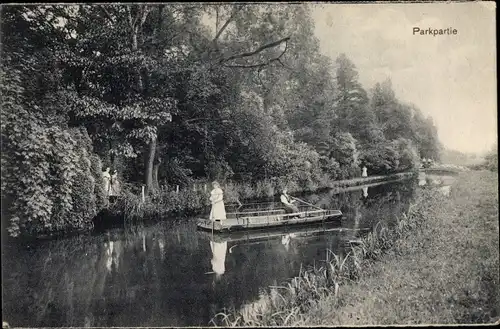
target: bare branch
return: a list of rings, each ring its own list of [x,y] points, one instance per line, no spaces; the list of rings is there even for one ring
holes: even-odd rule
[[[269,64],[270,64],[271,61],[266,62],[257,64],[245,64],[223,65],[223,66],[231,68],[260,68],[265,66]]]
[[[281,59],[277,59],[277,60],[282,66],[283,67],[288,70],[290,71],[294,71],[294,69],[284,64]]]
[[[257,73],[257,76],[261,85],[266,92],[267,90],[268,92],[269,88],[267,88],[264,82],[263,82],[260,74],[261,74],[263,67],[260,67]]]
[[[151,9],[149,6],[145,6],[144,5],[143,10],[142,16],[140,22],[140,26],[142,26],[144,24],[147,17]]]
[[[215,29],[216,33],[218,31],[219,21],[219,6],[216,6],[216,16],[215,25]]]
[[[137,24],[137,22],[139,18],[140,14],[140,10],[138,8],[137,11],[134,18],[133,17],[132,26],[133,27],[135,28]],[[135,7],[137,8],[139,7]]]
[[[133,28],[133,22],[131,12],[130,6],[132,5],[128,5],[126,6],[125,6],[127,14],[127,17],[130,28],[134,29]]]
[[[226,21],[221,28],[217,33],[213,40],[213,42],[216,42],[220,36],[234,18],[237,13],[241,10],[241,7],[235,7],[231,15]],[[217,21],[218,19],[218,10],[217,12]],[[218,25],[218,22],[217,23]]]
[[[107,9],[102,5],[99,6],[100,8],[103,12],[108,20],[112,23],[114,23],[114,19],[113,18]]]
[[[287,67],[282,63],[281,58],[285,53],[287,50],[289,37],[286,38],[281,40],[261,47],[254,52],[243,54],[241,54],[246,56],[240,56],[243,57],[252,56],[250,55],[245,55],[248,54],[254,54],[262,51],[262,50],[273,46],[285,41],[285,48],[278,57],[270,59],[265,62],[257,64],[255,64],[247,65],[245,64],[223,65],[227,67],[240,68],[261,68],[275,61],[278,61],[282,66]],[[236,57],[239,58],[241,57]]]
[[[263,51],[263,50],[277,46],[284,42],[285,42],[287,46],[287,43],[290,39],[290,37],[286,37],[279,40],[262,46],[253,51],[230,56],[230,57],[221,60],[221,63],[229,61],[234,59],[248,57],[255,55]],[[277,58],[280,58],[284,53],[286,50],[286,46],[285,49],[283,53]]]
[[[165,6],[166,5],[162,4],[160,5],[159,6],[159,10],[158,19],[157,26],[158,24],[158,28],[159,30],[162,25],[163,21],[163,11],[165,7]]]

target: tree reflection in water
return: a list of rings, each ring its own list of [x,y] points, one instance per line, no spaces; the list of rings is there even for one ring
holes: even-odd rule
[[[334,231],[318,235],[305,232],[277,232],[276,237],[257,241],[214,241],[197,230],[194,221],[186,220],[174,222],[167,221],[151,226],[137,225],[110,230],[103,234],[90,234],[49,241],[8,246],[3,252],[4,319],[12,326],[38,327],[47,326],[205,326],[214,315],[225,307],[240,307],[259,299],[259,289],[281,284],[298,273],[300,267],[324,261],[326,250],[341,253],[344,240],[360,233],[347,229],[370,228],[380,220],[389,222],[407,208],[415,187],[397,184],[389,186],[369,186],[369,196],[363,188],[344,193],[338,191],[302,197],[307,201],[328,209],[341,209],[345,215],[340,224],[344,231]],[[211,270],[215,275],[204,274]]]

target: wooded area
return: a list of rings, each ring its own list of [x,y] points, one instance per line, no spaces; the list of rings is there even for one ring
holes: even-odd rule
[[[433,122],[414,106],[397,100],[389,80],[378,83],[368,91],[359,82],[356,67],[345,54],[333,61],[320,53],[309,9],[305,4],[184,4],[148,5],[2,6],[1,118],[2,142],[2,220],[12,236],[86,228],[104,204],[101,173],[106,166],[116,169],[122,181],[139,186],[144,184],[151,196],[163,184],[187,185],[199,178],[252,182],[272,180],[304,187],[319,181],[358,177],[364,165],[370,174],[386,174],[415,168],[420,158],[438,159],[441,148]]]

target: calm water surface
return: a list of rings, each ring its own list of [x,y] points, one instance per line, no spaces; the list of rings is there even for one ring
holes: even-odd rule
[[[198,231],[194,220],[169,221],[145,227],[138,226],[113,229],[105,232],[21,245],[12,245],[3,247],[3,320],[14,326],[133,326],[206,326],[215,314],[225,308],[240,307],[258,300],[260,290],[272,285],[278,285],[297,275],[301,267],[320,263],[325,260],[327,248],[336,253],[342,253],[347,241],[356,238],[373,228],[378,221],[389,223],[406,210],[418,184],[408,181],[358,188],[340,193],[333,191],[303,197],[318,206],[343,210],[344,218],[336,223],[298,228],[288,231],[264,231],[214,238],[211,234]]]

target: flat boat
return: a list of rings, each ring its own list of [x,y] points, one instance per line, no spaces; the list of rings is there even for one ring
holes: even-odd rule
[[[343,216],[341,210],[327,210],[312,206],[299,206],[299,212],[295,213],[286,213],[285,209],[281,208],[277,208],[261,210],[261,208],[253,209],[239,209],[234,212],[230,212],[226,213],[226,219],[221,220],[217,219],[214,220],[203,218],[198,219],[197,225],[198,229],[216,232],[224,232],[255,229],[260,229],[282,227],[294,225],[302,225],[321,222],[326,222],[339,219]]]

